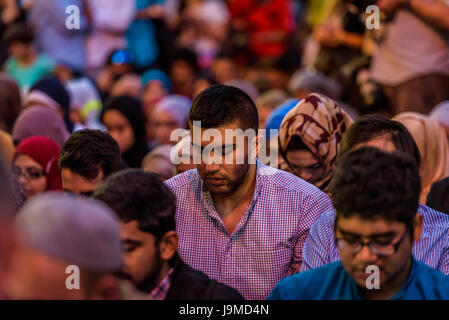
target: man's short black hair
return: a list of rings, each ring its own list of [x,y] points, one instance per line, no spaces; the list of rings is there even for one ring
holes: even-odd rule
[[[339,216],[348,217],[355,215],[367,220],[374,220],[378,218],[403,223],[408,227],[412,226],[415,215],[417,211],[421,189],[419,170],[415,160],[408,154],[398,151],[388,153],[372,147],[362,147],[362,148],[351,151],[339,159],[338,165],[334,175],[331,187],[332,201],[337,213],[337,221]]]
[[[127,169],[111,176],[100,184],[94,193],[93,198],[104,202],[117,214],[122,222],[126,223],[134,220],[138,220],[139,229],[156,236],[157,241],[161,240],[162,236],[167,232],[175,230],[175,222],[176,200],[174,195],[171,191],[160,179],[156,174],[145,172],[140,169]]]
[[[98,130],[84,129],[72,134],[64,144],[61,151],[59,159],[59,166],[61,169],[66,168],[90,180],[95,179],[99,174],[101,168],[104,178],[122,169],[121,155],[119,147],[116,141],[106,132]]]
[[[22,23],[14,23],[7,28],[3,36],[3,41],[8,45],[15,43],[29,44],[33,42],[34,40],[34,36],[33,32],[26,24]]]
[[[192,125],[194,121],[201,121],[201,128],[214,128],[229,124],[237,120],[240,121],[243,130],[250,128],[257,132],[258,128],[258,113],[255,104],[249,96],[242,90],[232,86],[220,85],[215,85],[206,89],[196,96],[193,102],[189,115],[189,124]]]
[[[395,148],[408,154],[414,158],[418,166],[420,166],[421,159],[419,150],[413,137],[404,125],[397,121],[391,120],[381,115],[373,114],[363,116],[356,120],[345,132],[341,141],[339,154],[339,158],[349,151],[356,145],[361,143],[365,143],[371,140],[382,136],[386,136],[391,141]]]

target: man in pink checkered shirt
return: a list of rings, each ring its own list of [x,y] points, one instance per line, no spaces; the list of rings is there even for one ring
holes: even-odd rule
[[[247,299],[266,299],[273,288],[285,276],[299,272],[302,261],[302,248],[311,225],[323,212],[333,210],[329,197],[314,186],[291,174],[261,164],[256,158],[259,148],[258,141],[249,135],[242,138],[227,139],[230,130],[243,130],[252,129],[257,132],[258,121],[257,110],[252,100],[241,90],[230,86],[216,85],[205,90],[195,98],[189,116],[189,123],[192,139],[194,161],[198,163],[196,168],[176,176],[165,182],[175,195],[177,204],[176,222],[179,239],[178,250],[180,256],[187,264],[214,279],[236,289]],[[243,162],[238,161],[243,154]]]

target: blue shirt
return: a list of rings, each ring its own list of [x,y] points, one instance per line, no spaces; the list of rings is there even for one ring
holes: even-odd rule
[[[356,283],[345,270],[341,262],[339,261],[324,266],[288,277],[279,282],[269,296],[268,300],[367,300],[361,294]],[[412,269],[409,277],[406,282],[391,300],[449,300],[449,277],[436,270],[431,268],[420,262],[412,258]]]
[[[128,45],[128,48],[134,52],[136,56],[135,64],[139,67],[145,68],[152,64],[157,59],[160,50],[156,38],[156,31],[153,22],[149,19],[139,19],[135,18],[131,23],[126,33],[126,37]],[[136,9],[141,10],[153,5],[159,4],[163,4],[165,0],[136,0]]]
[[[30,88],[39,80],[43,77],[51,74],[55,66],[55,62],[48,56],[44,54],[39,54],[37,58],[33,64],[29,66],[25,67],[21,66],[16,58],[12,56],[7,59],[4,66],[5,71],[16,81],[21,91],[26,91]]]
[[[445,274],[449,274],[449,215],[434,210],[420,203],[417,212],[423,216],[422,234],[420,240],[413,242],[412,252],[415,258],[429,266],[438,270]],[[335,211],[330,211],[322,214],[310,229],[310,233],[305,243],[303,250],[303,263],[300,271],[305,271],[314,268],[333,262],[340,260],[339,251],[336,245],[334,235],[334,231]]]
[[[272,111],[270,115],[268,117],[265,124],[265,128],[267,136],[266,137],[267,141],[269,141],[273,136],[270,132],[271,129],[275,130],[279,130],[283,119],[287,113],[297,105],[300,101],[300,99],[294,98],[288,100],[282,104]]]

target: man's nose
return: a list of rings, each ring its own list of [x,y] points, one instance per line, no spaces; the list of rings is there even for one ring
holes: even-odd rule
[[[211,174],[219,171],[221,166],[218,164],[211,162],[213,163],[207,164],[205,166],[205,171],[207,174]]]
[[[212,150],[208,152],[204,151],[202,155],[202,159],[206,166],[218,166],[218,167],[222,164],[223,160],[220,155],[221,154],[215,154],[213,150]]]
[[[363,245],[363,246],[360,252],[358,252],[357,257],[357,258],[365,263],[375,262],[377,260],[378,256],[374,253],[372,251],[369,245]]]

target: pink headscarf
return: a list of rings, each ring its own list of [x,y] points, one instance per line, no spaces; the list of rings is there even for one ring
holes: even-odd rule
[[[54,110],[50,108],[42,106],[30,106],[21,112],[14,126],[12,135],[15,143],[20,142],[32,136],[44,136],[49,138],[56,142],[59,147],[61,147],[70,135],[62,117]]]
[[[19,155],[24,154],[30,157],[41,165],[44,169],[46,174],[47,182],[46,190],[62,190],[62,180],[58,165],[58,160],[60,152],[60,149],[54,141],[46,137],[38,136],[34,137],[31,137],[21,142],[16,149],[12,161],[13,163]]]
[[[420,203],[425,203],[430,188],[433,183],[444,178],[449,175],[449,147],[446,133],[437,121],[429,116],[413,112],[402,112],[392,119],[400,122],[405,125],[415,140],[421,155],[421,166],[420,171],[422,190],[420,198]]]

